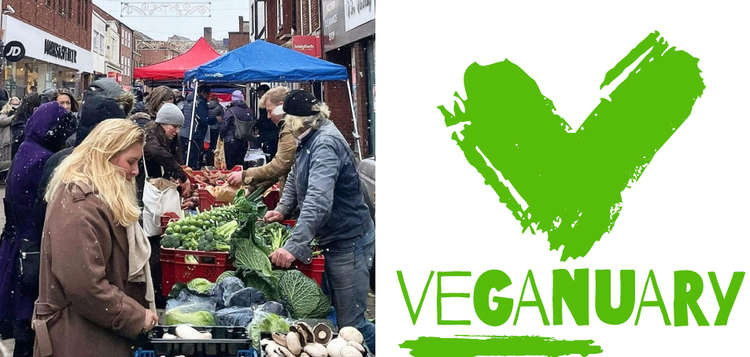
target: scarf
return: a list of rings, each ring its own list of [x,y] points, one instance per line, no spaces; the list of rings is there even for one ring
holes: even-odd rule
[[[127,227],[127,232],[129,255],[129,259],[128,282],[146,282],[146,294],[145,298],[149,305],[149,309],[156,313],[155,302],[155,296],[149,261],[151,253],[151,249],[150,244],[140,224],[136,222]]]

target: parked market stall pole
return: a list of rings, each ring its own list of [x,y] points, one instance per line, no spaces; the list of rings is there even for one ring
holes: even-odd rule
[[[352,92],[350,84],[350,80],[347,78],[346,83],[347,81],[347,86],[349,98],[350,105],[352,113],[353,121],[353,136],[356,142],[356,150],[358,157],[359,161],[362,161],[362,157],[360,145],[360,137],[358,133],[358,127],[357,118],[353,103]]]

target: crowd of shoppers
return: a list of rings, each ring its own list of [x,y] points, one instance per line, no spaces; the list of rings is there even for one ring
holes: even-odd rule
[[[288,242],[268,256],[276,266],[287,268],[296,260],[306,263],[311,261],[310,243],[314,237],[326,252],[326,290],[331,296],[340,326],[355,326],[364,334],[368,347],[374,352],[375,326],[364,318],[374,252],[374,224],[364,200],[355,158],[345,139],[331,121],[328,107],[308,92],[281,87],[257,87],[258,107],[248,106],[244,91],[234,90],[226,107],[204,86],[197,87],[197,98],[163,86],[153,88],[148,95],[132,96],[111,79],[95,80],[80,99],[65,90],[46,90],[21,99],[0,94],[0,171],[6,172],[5,221],[0,242],[0,336],[15,339],[14,356],[130,355],[135,337],[158,323],[155,308],[165,306],[160,294],[159,236],[147,237],[140,225],[144,180],[159,177],[177,182],[182,193],[191,189],[183,164],[195,169],[214,164],[217,142],[223,142],[226,166],[243,165],[248,147],[261,147],[271,159],[267,164],[231,174],[227,180],[231,185],[249,185],[249,191],[282,182],[281,202],[263,218],[269,222],[279,221],[299,212],[296,228]]]

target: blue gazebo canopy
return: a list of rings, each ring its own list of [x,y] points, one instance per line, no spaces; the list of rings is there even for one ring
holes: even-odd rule
[[[261,40],[257,40],[249,44],[229,52],[207,63],[186,72],[183,80],[188,81],[196,80],[207,84],[230,83],[269,82],[289,82],[312,81],[346,80],[347,76],[346,67],[317,58]]]

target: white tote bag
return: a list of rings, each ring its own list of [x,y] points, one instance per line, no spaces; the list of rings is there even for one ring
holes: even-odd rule
[[[144,169],[146,177],[144,184],[143,199],[143,228],[148,237],[162,235],[161,226],[161,216],[167,212],[173,212],[177,214],[182,218],[181,202],[181,198],[176,184],[166,186],[160,189],[150,182],[148,171],[147,172],[144,155]]]

